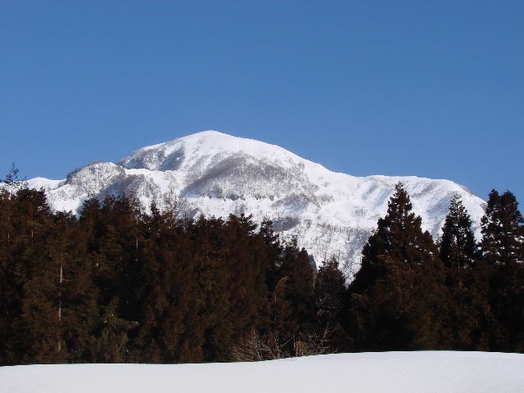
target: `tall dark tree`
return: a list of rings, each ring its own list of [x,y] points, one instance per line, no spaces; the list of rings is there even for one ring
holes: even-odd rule
[[[0,296],[1,300],[0,305],[0,365],[7,365],[19,363],[24,350],[22,344],[15,339],[20,338],[17,334],[21,320],[21,311],[23,295],[23,286],[25,278],[19,257],[19,253],[23,250],[19,242],[19,238],[22,234],[18,226],[16,216],[15,198],[7,189],[0,189]]]
[[[18,242],[18,265],[24,281],[21,319],[23,324],[17,334],[23,334],[25,345],[24,361],[31,362],[47,363],[60,361],[65,359],[64,353],[59,349],[62,339],[58,312],[59,308],[59,278],[60,270],[59,261],[54,257],[52,252],[54,244],[53,240],[56,233],[54,230],[51,211],[47,203],[46,192],[28,189],[22,189],[16,193],[15,200],[16,206],[15,213],[17,218],[15,222],[21,232]]]
[[[449,212],[442,229],[442,235],[439,245],[439,255],[445,266],[445,280],[448,291],[447,297],[443,297],[442,301],[447,304],[446,313],[442,321],[441,340],[442,344],[445,348],[461,350],[466,349],[478,349],[485,326],[483,315],[486,307],[487,288],[481,274],[482,270],[476,262],[476,242],[472,227],[472,221],[459,196],[454,196],[450,202]]]
[[[231,339],[234,344],[243,336],[266,322],[264,312],[267,306],[267,296],[268,288],[266,282],[266,272],[270,262],[267,258],[263,237],[257,235],[256,231],[257,225],[253,222],[252,217],[243,215],[239,217],[231,215],[226,223],[225,230],[225,240],[227,244],[226,255],[228,275],[229,313],[229,318],[235,321],[231,334]]]
[[[277,260],[271,273],[273,285],[270,289],[270,311],[272,340],[280,343],[283,351],[289,354],[295,354],[294,342],[305,340],[304,334],[313,321],[314,303],[313,299],[314,277],[310,258],[305,249],[299,249],[295,237],[283,245],[282,252]]]
[[[460,196],[456,195],[450,201],[449,213],[446,218],[442,231],[442,236],[440,242],[439,256],[445,266],[453,271],[458,277],[462,271],[471,267],[475,260],[476,244],[475,238],[472,227],[472,220],[461,201]]]
[[[161,213],[154,204],[151,208],[151,214],[144,219],[141,231],[144,238],[142,244],[147,261],[144,267],[145,294],[143,318],[140,322],[139,330],[135,338],[135,344],[131,355],[132,361],[145,362],[149,361],[157,363],[178,361],[176,350],[179,344],[179,337],[182,326],[183,305],[176,303],[173,299],[177,288],[182,288],[183,284],[179,280],[178,273],[185,274],[189,282],[193,279],[178,262],[178,245],[183,243],[173,216]]]
[[[96,289],[98,312],[98,320],[93,331],[95,342],[93,346],[94,357],[99,361],[108,362],[119,362],[127,360],[130,348],[130,331],[136,327],[143,311],[144,304],[140,298],[143,286],[142,262],[140,245],[141,241],[138,230],[140,218],[139,205],[133,198],[107,196],[102,203],[94,199],[86,201],[79,220],[80,225],[85,234],[88,263],[92,268],[92,280]]]
[[[99,317],[97,303],[97,291],[92,279],[93,266],[88,256],[86,239],[78,224],[76,217],[69,213],[58,212],[54,214],[54,219],[51,255],[56,262],[58,269],[56,273],[56,281],[58,288],[58,315],[61,340],[58,344],[60,351],[65,352],[69,362],[93,362],[97,360],[94,353],[95,340],[93,333]]]
[[[490,310],[491,322],[489,326],[489,338],[488,349],[502,351],[524,351],[524,345],[524,295],[524,220],[518,208],[518,203],[515,197],[511,192],[507,191],[501,195],[494,189],[489,195],[486,213],[481,221],[483,237],[480,246],[480,251],[482,260],[489,272],[491,293],[490,300]]]
[[[344,313],[346,293],[345,278],[343,273],[339,268],[339,264],[337,259],[333,257],[324,263],[319,269],[315,278],[314,297],[315,305],[317,310],[316,315],[319,325],[319,333],[323,340],[326,347],[333,352],[344,349],[345,347],[345,334],[342,325],[342,317]]]
[[[501,195],[496,190],[492,190],[489,196],[485,216],[481,219],[482,233],[483,237],[480,246],[482,257],[485,261],[493,265],[513,265],[519,262],[524,262],[524,237],[523,228],[524,220],[521,213],[518,208],[518,203],[515,197],[511,192],[507,191]]]
[[[338,266],[339,264],[337,258],[331,258],[320,267],[315,278],[314,297],[316,306],[322,316],[327,320],[337,320],[342,310],[343,305],[346,292],[345,279],[344,275]]]
[[[438,347],[438,336],[439,322],[442,312],[439,302],[443,291],[442,280],[442,263],[437,257],[437,249],[430,234],[421,230],[421,218],[413,213],[410,197],[400,182],[389,202],[386,216],[378,220],[377,230],[369,239],[363,250],[362,266],[349,288],[350,300],[348,321],[354,349],[361,350],[426,349]]]

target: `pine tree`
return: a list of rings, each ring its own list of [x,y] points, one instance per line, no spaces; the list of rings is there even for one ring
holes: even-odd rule
[[[438,336],[439,322],[442,312],[439,302],[443,291],[442,282],[442,264],[437,257],[437,249],[429,233],[421,230],[421,218],[413,213],[410,197],[400,182],[389,202],[386,216],[378,220],[378,229],[369,239],[363,250],[362,267],[349,287],[350,301],[348,321],[354,349],[361,350],[426,349],[438,347]]]
[[[442,229],[442,236],[440,242],[439,256],[446,267],[452,270],[454,274],[458,275],[458,280],[462,271],[471,267],[475,260],[476,243],[474,234],[472,228],[472,220],[462,203],[460,196],[455,195],[451,200],[448,214]]]
[[[85,202],[79,221],[80,226],[85,233],[87,265],[92,266],[92,279],[97,297],[98,317],[91,332],[94,338],[93,351],[96,360],[106,362],[119,362],[127,360],[131,350],[130,331],[136,328],[143,311],[143,302],[137,297],[142,293],[143,277],[141,266],[143,261],[140,254],[140,239],[138,231],[140,219],[138,203],[134,198],[107,196],[102,203],[93,198]]]
[[[225,234],[226,256],[228,275],[227,291],[229,295],[229,319],[235,321],[231,333],[231,343],[236,343],[245,335],[264,324],[264,311],[267,305],[267,297],[266,272],[269,262],[265,256],[266,252],[263,240],[256,232],[257,225],[252,221],[252,217],[243,215],[238,217],[231,214],[224,228]]]
[[[273,280],[276,284],[271,291],[270,307],[271,311],[271,331],[274,341],[279,341],[282,351],[291,354],[297,354],[293,344],[297,341],[307,340],[307,330],[310,330],[314,317],[314,303],[313,299],[314,279],[311,261],[305,249],[298,247],[296,237],[283,244],[282,253],[276,263]]]
[[[19,228],[21,235],[18,239],[19,254],[18,264],[23,282],[23,293],[21,318],[22,322],[21,329],[16,333],[24,336],[25,345],[23,361],[27,362],[50,363],[65,360],[65,354],[60,349],[62,337],[58,312],[59,308],[59,277],[60,269],[59,260],[53,257],[54,238],[55,234],[51,212],[44,191],[22,189],[16,193],[15,199],[16,207],[14,214],[16,224]]]
[[[143,246],[146,262],[144,266],[144,311],[134,346],[137,353],[133,355],[134,360],[144,362],[166,362],[170,363],[203,361],[202,349],[203,333],[198,323],[199,314],[201,310],[197,276],[198,269],[194,265],[191,235],[194,223],[177,219],[170,211],[160,212],[153,204],[150,215],[142,222]]]
[[[332,352],[338,351],[345,348],[345,333],[342,327],[342,317],[344,312],[346,293],[345,278],[343,272],[338,268],[339,264],[337,259],[333,257],[322,265],[319,269],[315,278],[314,297],[315,304],[317,309],[316,314],[318,322],[318,336],[323,337],[324,345]]]
[[[317,313],[322,315],[323,319],[330,321],[335,321],[338,319],[342,309],[346,292],[345,279],[344,275],[338,266],[338,260],[333,257],[322,265],[319,269],[315,278],[314,297],[316,306],[319,311]]]
[[[10,169],[3,180],[0,180],[1,182],[5,183],[7,191],[12,194],[16,194],[17,192],[28,188],[28,184],[26,180],[19,178],[19,170],[15,163],[13,163]]]
[[[22,343],[16,342],[16,338],[24,338],[17,335],[21,321],[21,304],[23,296],[23,286],[24,280],[23,271],[20,265],[20,252],[24,250],[19,245],[20,228],[15,224],[18,220],[14,217],[16,208],[13,194],[4,189],[0,189],[0,297],[2,300],[0,303],[0,365],[10,365],[20,363],[24,350]]]
[[[524,324],[524,220],[518,208],[518,203],[515,197],[511,192],[507,191],[501,195],[494,189],[489,195],[486,213],[481,221],[483,237],[480,246],[481,258],[488,272],[491,292],[490,301],[490,312],[491,320],[488,327],[488,349],[502,351],[524,351],[524,332],[522,328]]]
[[[233,321],[229,317],[229,302],[227,258],[227,244],[224,237],[225,222],[220,218],[202,219],[196,223],[196,237],[193,241],[194,252],[192,263],[198,285],[195,298],[197,302],[196,307],[198,314],[190,314],[192,322],[187,328],[186,334],[195,347],[199,347],[202,354],[202,361],[211,361],[226,360],[231,339]]]
[[[94,362],[96,358],[94,352],[95,340],[93,333],[98,320],[97,291],[92,279],[93,266],[87,252],[87,245],[86,238],[81,230],[76,217],[69,213],[57,212],[54,216],[53,233],[51,255],[57,261],[58,271],[56,277],[59,294],[57,311],[61,336],[61,340],[58,344],[60,351],[64,352],[69,362]]]
[[[472,220],[462,203],[459,196],[455,195],[450,202],[449,212],[442,229],[442,235],[439,245],[439,255],[445,266],[445,281],[449,292],[447,298],[443,297],[442,302],[447,303],[446,314],[442,322],[441,340],[444,348],[461,350],[468,349],[479,349],[480,336],[484,328],[483,315],[486,306],[485,302],[486,292],[484,282],[481,277],[481,270],[476,262],[476,243],[472,227]]]
[[[483,235],[480,247],[481,253],[484,260],[492,265],[513,265],[520,262],[524,262],[524,235],[523,228],[524,220],[518,208],[518,203],[515,197],[511,192],[507,191],[501,195],[494,189],[489,195],[485,216],[481,219],[481,230]]]

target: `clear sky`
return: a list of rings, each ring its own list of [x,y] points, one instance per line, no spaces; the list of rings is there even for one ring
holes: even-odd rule
[[[279,145],[332,170],[359,176],[376,174],[447,178],[465,186],[486,200],[490,189],[511,190],[524,205],[524,1],[453,0],[411,1],[206,0],[119,0],[0,0],[0,175],[5,175],[14,161],[23,176],[61,179],[74,169],[96,160],[118,161],[135,149],[209,129]]]

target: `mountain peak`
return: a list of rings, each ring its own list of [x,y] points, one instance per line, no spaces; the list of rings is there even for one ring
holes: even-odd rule
[[[225,158],[234,155],[248,156],[254,159],[271,160],[282,160],[287,161],[300,158],[292,153],[278,146],[252,139],[238,137],[212,130],[208,130],[162,143],[142,148],[135,151],[118,163],[124,167],[130,169],[142,169],[166,171],[179,169],[181,165],[194,166],[195,162],[205,158],[215,162],[217,157]]]
[[[252,139],[242,138],[210,130],[194,134],[136,150],[118,163],[93,163],[73,172],[62,182],[40,179],[28,182],[47,189],[50,204],[54,209],[78,211],[87,197],[102,198],[107,195],[134,194],[146,208],[154,201],[159,207],[173,205],[168,201],[175,197],[184,207],[184,215],[192,217],[202,214],[207,216],[226,217],[230,214],[252,214],[256,223],[266,219],[273,221],[276,230],[287,236],[296,236],[300,245],[310,252],[319,263],[335,255],[344,266],[349,278],[358,267],[362,248],[376,226],[377,220],[386,214],[388,202],[397,182],[402,182],[410,195],[415,213],[422,217],[424,228],[437,238],[447,214],[451,197],[456,194],[460,195],[477,228],[486,203],[457,184],[450,181],[408,177],[373,176],[360,178],[330,171],[320,165],[302,158],[280,147]]]

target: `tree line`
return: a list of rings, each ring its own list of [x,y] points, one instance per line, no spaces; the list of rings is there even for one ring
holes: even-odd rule
[[[440,239],[436,245],[429,233],[421,231],[421,218],[413,213],[409,196],[400,183],[389,202],[387,214],[378,221],[377,228],[363,249],[362,266],[348,289],[346,324],[350,348],[354,350],[404,350],[437,349],[524,352],[524,241],[523,220],[515,196],[508,191],[500,195],[495,189],[490,193],[485,214],[481,221],[481,239],[477,244],[472,228],[471,218],[458,197],[452,198]]]
[[[275,233],[269,220],[256,226],[250,216],[182,218],[175,214],[176,209],[161,210],[153,204],[146,213],[137,200],[129,196],[86,199],[78,215],[50,210],[44,191],[9,182],[0,192],[0,364],[100,362],[134,362],[163,363],[256,360],[329,352],[436,349],[524,351],[524,245],[523,220],[512,193],[491,192],[482,224],[482,239],[477,244],[471,228],[471,219],[458,197],[453,200],[438,244],[421,227],[421,219],[413,213],[409,196],[401,184],[397,185],[386,214],[364,248],[361,269],[348,286],[335,258],[324,262],[317,271],[307,251],[298,247],[296,239],[283,240]]]

